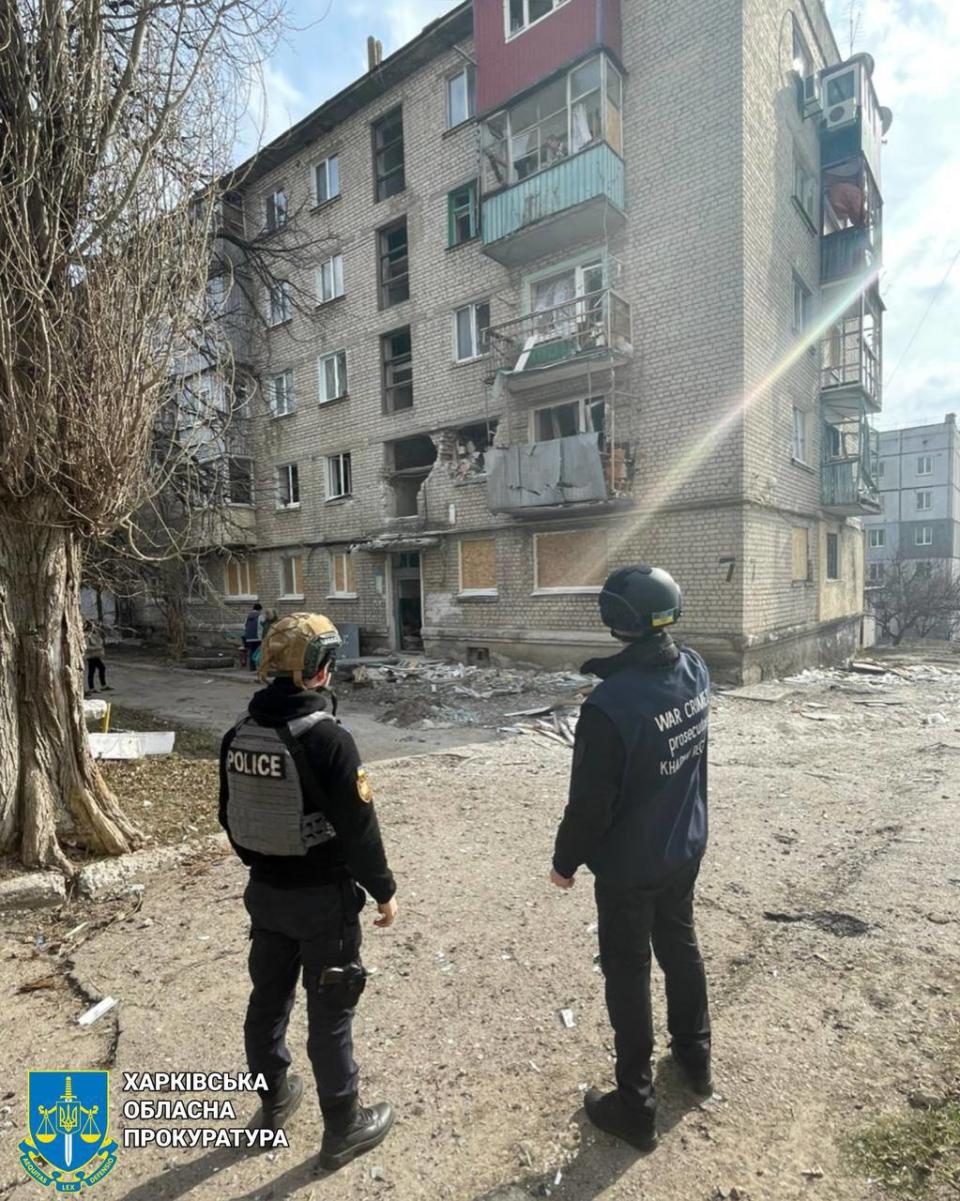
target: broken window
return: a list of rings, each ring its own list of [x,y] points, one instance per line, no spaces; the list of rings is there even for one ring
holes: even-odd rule
[[[386,308],[409,299],[409,261],[407,223],[405,217],[379,231],[379,264],[380,308]]]
[[[605,402],[603,398],[587,398],[537,409],[533,414],[533,442],[540,442],[594,432],[601,435],[601,446],[605,429]]]
[[[607,550],[605,533],[596,529],[534,534],[534,588],[536,592],[595,592],[601,589],[607,574]]]
[[[418,496],[424,481],[429,474],[437,456],[436,446],[425,434],[385,444],[386,465],[393,497],[393,517],[418,516]]]
[[[497,421],[463,427],[455,432],[454,453],[455,457],[453,474],[460,479],[483,475],[485,471],[485,453],[492,446],[497,426]]]
[[[290,555],[281,557],[281,593],[283,597],[295,598],[299,599],[303,597],[302,566],[302,557],[298,555]]]
[[[826,536],[826,579],[835,581],[839,579],[839,535],[835,533],[828,533]]]
[[[381,345],[383,364],[383,407],[385,412],[392,412],[413,407],[414,401],[413,390],[411,327],[407,326],[387,333],[381,337]]]
[[[807,581],[810,577],[809,548],[809,530],[805,527],[794,527],[792,531],[792,578],[794,582]]]

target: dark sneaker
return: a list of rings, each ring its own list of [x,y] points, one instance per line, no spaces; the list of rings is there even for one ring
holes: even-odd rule
[[[714,1090],[709,1058],[696,1060],[686,1059],[680,1054],[675,1046],[671,1046],[671,1053],[674,1060],[680,1067],[691,1090],[697,1095],[703,1097],[710,1097]]]
[[[329,1123],[325,1127],[319,1159],[320,1166],[327,1171],[336,1171],[356,1158],[380,1145],[386,1138],[394,1122],[394,1111],[388,1102],[381,1102],[369,1107],[358,1106],[347,1124],[332,1127]]]
[[[604,1094],[599,1089],[591,1088],[585,1093],[584,1108],[591,1122],[601,1130],[618,1138],[640,1151],[647,1152],[654,1150],[658,1142],[653,1112],[638,1115],[625,1109],[618,1093],[614,1091]]]
[[[105,684],[101,687],[101,691],[111,691],[113,690],[112,686],[108,685],[109,684]]]
[[[301,1076],[292,1074],[285,1078],[284,1083],[275,1090],[261,1094],[262,1103],[261,1108],[248,1125],[247,1130],[267,1129],[275,1132],[284,1128],[301,1104],[304,1093],[304,1082]]]

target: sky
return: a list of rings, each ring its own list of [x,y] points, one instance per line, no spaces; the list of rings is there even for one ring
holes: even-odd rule
[[[880,102],[895,113],[883,159],[884,259],[880,290],[887,307],[884,331],[884,410],[876,422],[881,429],[941,420],[946,413],[960,410],[960,0],[825,0],[842,53],[867,51],[877,60],[874,79]],[[380,37],[386,56],[417,34],[423,26],[455,6],[448,0],[287,0],[287,33],[263,68],[263,96],[255,101],[244,139],[248,151],[260,137],[267,142],[366,71],[366,36]]]

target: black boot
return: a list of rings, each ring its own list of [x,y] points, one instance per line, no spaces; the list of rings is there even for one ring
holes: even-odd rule
[[[394,1122],[394,1111],[389,1103],[381,1102],[369,1107],[360,1106],[355,1097],[337,1108],[322,1106],[325,1126],[319,1159],[320,1166],[327,1171],[336,1171],[357,1157],[375,1148],[384,1141]]]
[[[696,1095],[707,1098],[712,1095],[714,1088],[711,1071],[709,1053],[693,1056],[680,1053],[675,1044],[671,1044],[671,1053],[674,1060],[680,1067],[683,1072],[689,1086]]]
[[[625,1108],[617,1090],[604,1094],[598,1089],[590,1088],[584,1096],[584,1108],[591,1122],[601,1130],[626,1142],[638,1150],[646,1152],[652,1151],[658,1145],[653,1111],[632,1112]]]
[[[304,1081],[298,1074],[287,1075],[273,1090],[259,1090],[262,1102],[261,1107],[248,1126],[248,1130],[268,1129],[274,1132],[284,1128],[300,1105],[304,1094]]]

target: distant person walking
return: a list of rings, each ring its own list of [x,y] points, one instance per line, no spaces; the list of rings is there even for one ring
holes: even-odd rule
[[[257,670],[257,653],[262,643],[264,621],[262,605],[255,602],[245,620],[243,639],[247,655],[247,663],[249,671],[253,672]]]
[[[87,619],[84,623],[85,655],[87,671],[87,694],[95,692],[95,676],[99,675],[100,687],[102,691],[112,690],[106,682],[104,654],[105,646],[103,635],[99,627]]]

